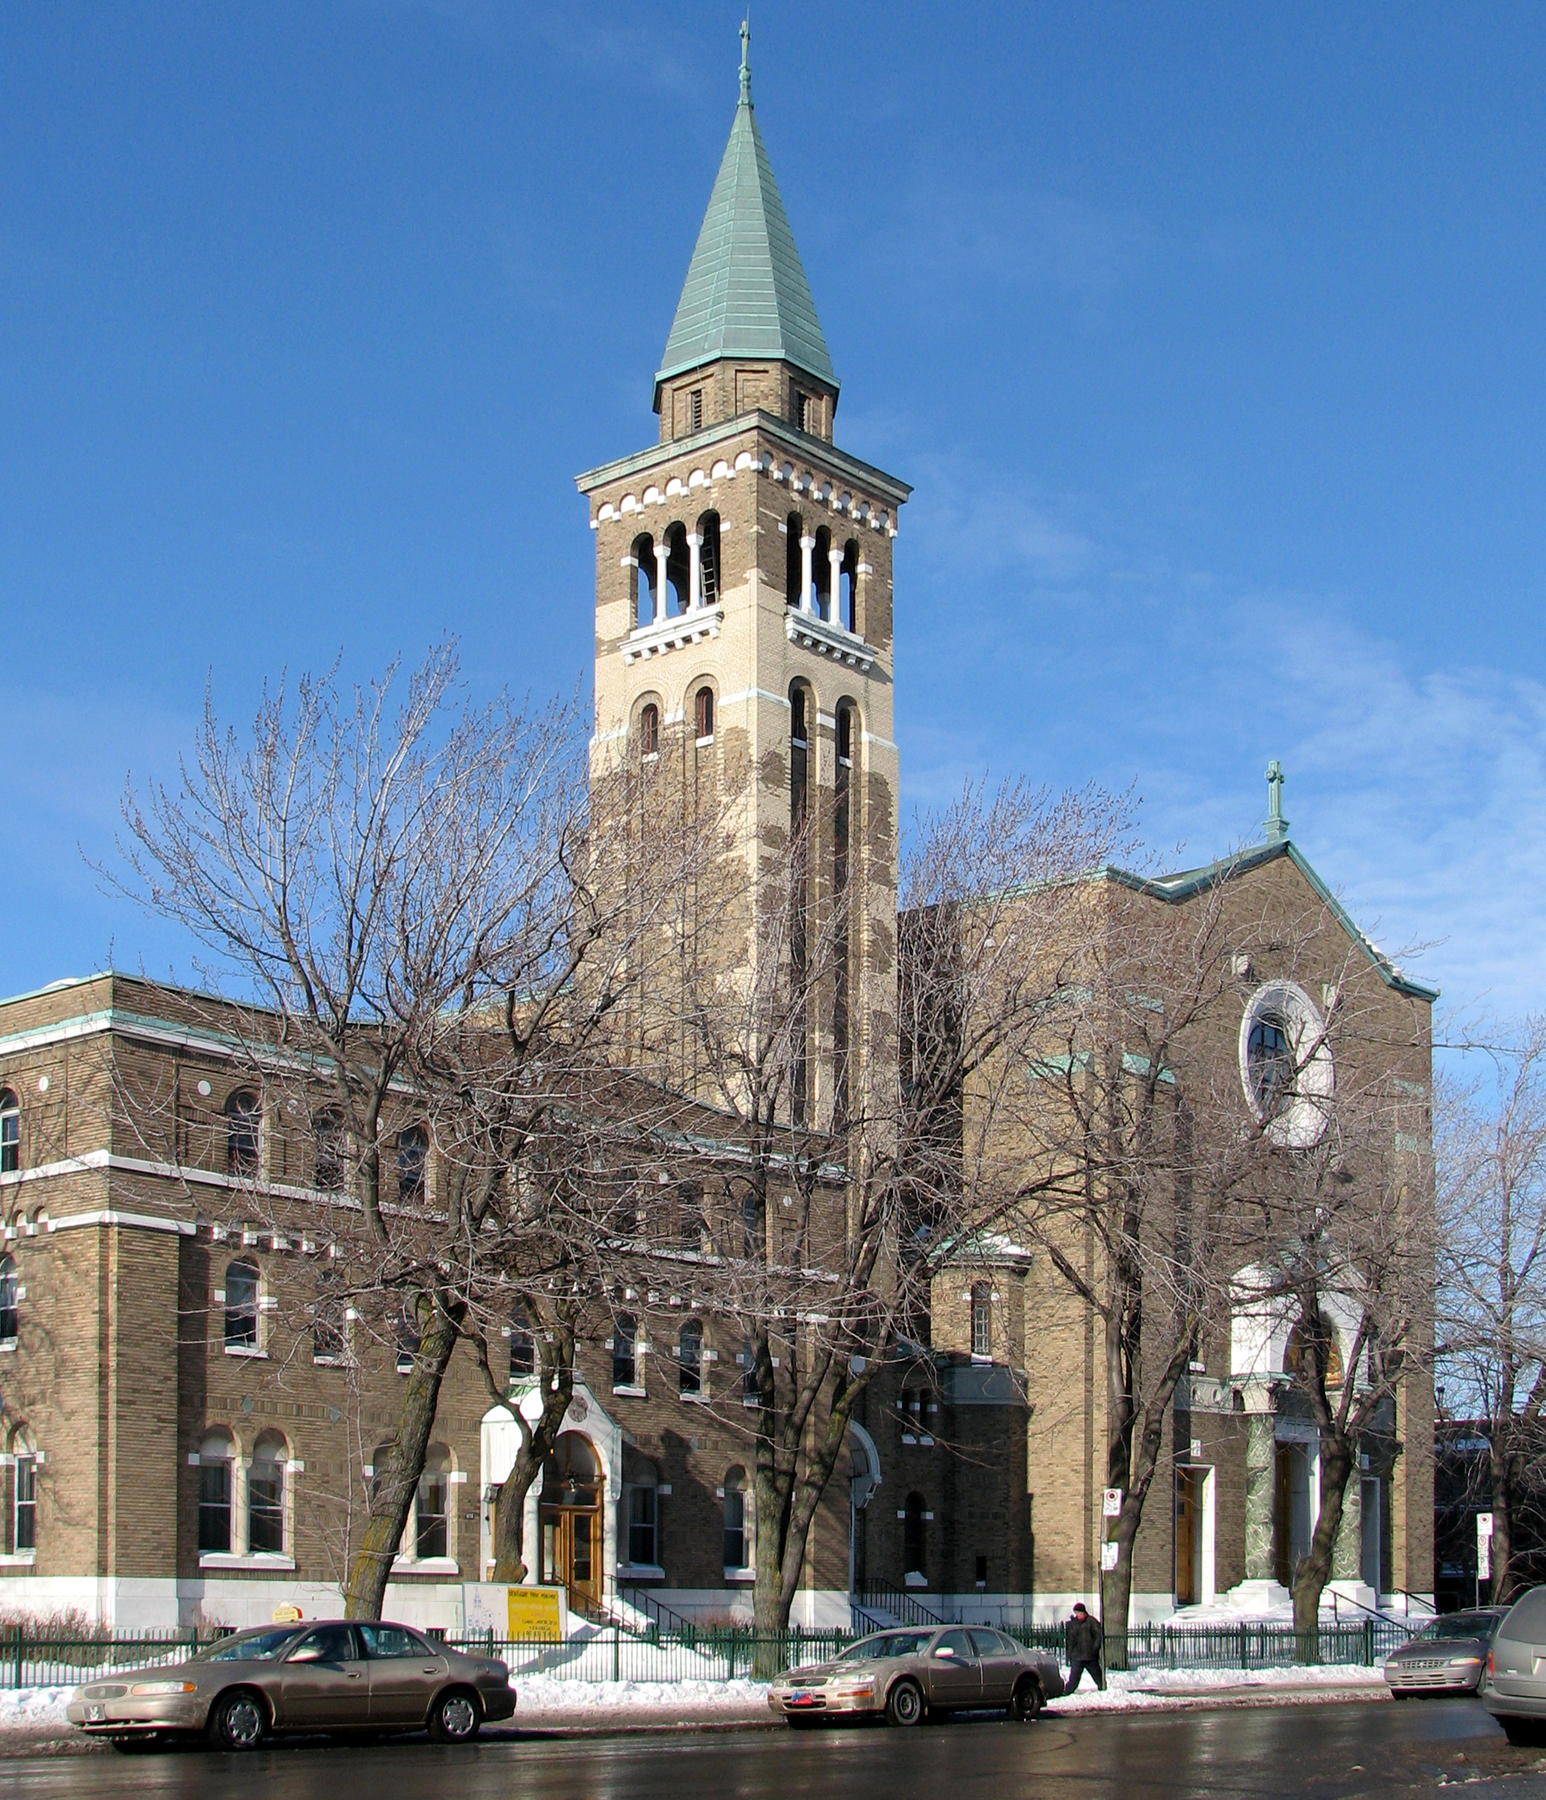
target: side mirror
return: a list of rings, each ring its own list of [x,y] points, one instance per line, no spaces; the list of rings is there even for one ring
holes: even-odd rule
[[[952,1647],[948,1646],[941,1646],[936,1649],[934,1653],[937,1657],[948,1658],[953,1657],[955,1653]]]

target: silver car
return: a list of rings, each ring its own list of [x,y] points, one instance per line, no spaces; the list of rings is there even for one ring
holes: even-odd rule
[[[769,1707],[792,1725],[808,1724],[821,1717],[883,1714],[894,1725],[915,1726],[929,1713],[1003,1707],[1016,1719],[1034,1720],[1045,1702],[1062,1695],[1063,1685],[1056,1661],[1049,1653],[1028,1649],[1001,1632],[985,1627],[942,1626],[886,1631],[858,1641],[830,1662],[798,1668],[776,1678],[769,1691]]]
[[[1526,1592],[1509,1610],[1498,1629],[1487,1659],[1487,1677],[1482,1699],[1486,1709],[1498,1719],[1511,1743],[1523,1745],[1546,1744],[1546,1585]]]
[[[1491,1608],[1444,1615],[1435,1619],[1388,1657],[1382,1669],[1394,1699],[1402,1699],[1421,1693],[1446,1694],[1479,1692],[1484,1674],[1486,1659],[1494,1634],[1507,1609]]]
[[[67,1717],[87,1733],[117,1742],[202,1733],[215,1748],[252,1750],[271,1733],[366,1730],[372,1732],[426,1729],[442,1743],[470,1742],[484,1721],[511,1718],[517,1704],[505,1664],[493,1658],[467,1655],[400,1625],[371,1622],[314,1622],[257,1629],[226,1638],[185,1662],[126,1671],[82,1684],[69,1701]]]

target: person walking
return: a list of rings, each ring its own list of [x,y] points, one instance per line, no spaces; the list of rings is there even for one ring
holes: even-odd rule
[[[1097,1689],[1104,1689],[1101,1657],[1103,1642],[1103,1630],[1100,1621],[1089,1615],[1084,1604],[1078,1601],[1073,1608],[1073,1615],[1066,1625],[1065,1634],[1069,1671],[1064,1693],[1072,1694],[1087,1670]]]

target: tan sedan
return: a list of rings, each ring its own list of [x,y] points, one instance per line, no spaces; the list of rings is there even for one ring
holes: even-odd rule
[[[1044,1652],[1028,1649],[1001,1632],[983,1627],[944,1626],[930,1629],[896,1629],[858,1641],[830,1662],[799,1668],[777,1678],[770,1687],[769,1706],[794,1726],[825,1716],[883,1713],[893,1725],[916,1725],[929,1713],[1003,1707],[1020,1720],[1034,1720],[1045,1701],[1061,1696],[1063,1684],[1055,1658]]]
[[[202,1732],[215,1747],[233,1750],[253,1749],[271,1733],[365,1730],[374,1732],[426,1729],[441,1742],[462,1743],[475,1737],[484,1721],[511,1718],[517,1703],[504,1662],[465,1654],[395,1624],[327,1622],[261,1628],[224,1639],[184,1663],[119,1673],[78,1687],[67,1708],[69,1720],[92,1735],[120,1741]]]

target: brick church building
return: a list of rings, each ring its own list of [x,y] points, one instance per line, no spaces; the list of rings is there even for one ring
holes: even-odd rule
[[[348,1525],[402,1379],[393,1357],[352,1351],[345,1323],[281,1303],[322,1283],[339,1171],[253,1091],[237,1021],[215,999],[108,972],[0,1002],[0,1614],[82,1614],[117,1627],[266,1621],[279,1603],[335,1611]],[[893,719],[893,560],[907,484],[840,449],[834,433],[840,387],[754,113],[743,59],[740,100],[653,388],[658,441],[579,477],[596,546],[594,755],[651,754],[672,741],[706,780],[731,765],[749,774],[743,831],[750,855],[807,808],[846,835],[819,845],[821,905],[851,907],[845,1006],[817,1032],[803,1104],[819,1120],[846,1104],[846,1085],[882,1076],[895,1059],[898,758]],[[1099,1589],[1106,1420],[1099,1332],[1034,1249],[1007,1232],[932,1294],[929,1343],[910,1345],[867,1391],[813,1527],[794,1618],[810,1626],[884,1618],[908,1601],[947,1618],[1054,1618]],[[527,1501],[530,1578],[564,1583],[576,1606],[745,1618],[754,1549],[738,1348],[707,1319],[644,1314],[579,1347],[575,1398],[549,1474]],[[1317,1433],[1290,1401],[1291,1326],[1242,1316],[1208,1332],[1174,1401],[1157,1484],[1134,1551],[1134,1617],[1237,1599],[1270,1608],[1306,1547],[1318,1503]],[[1362,937],[1290,839],[1275,800],[1264,841],[1240,855],[1159,881],[1106,870],[1097,879],[1158,909],[1188,908],[1227,882],[1244,915],[1316,909],[1333,922],[1323,970],[1245,965],[1216,1064],[1237,1074],[1242,1118],[1253,1103],[1252,1024],[1324,1002],[1350,957],[1362,970],[1426,1152],[1432,993],[1401,974]],[[427,1626],[460,1626],[464,1584],[485,1579],[493,1558],[493,1497],[516,1452],[513,1424],[459,1349],[443,1385],[431,1451],[392,1576],[387,1613]],[[1333,1570],[1340,1590],[1362,1602],[1433,1588],[1432,1403],[1427,1371],[1414,1365],[1361,1457]],[[405,1202],[434,1184],[435,1147],[406,1104],[389,1126],[388,1163]],[[531,1346],[516,1323],[501,1372],[517,1402],[531,1387]],[[255,1184],[267,1198],[261,1224],[240,1214]]]

